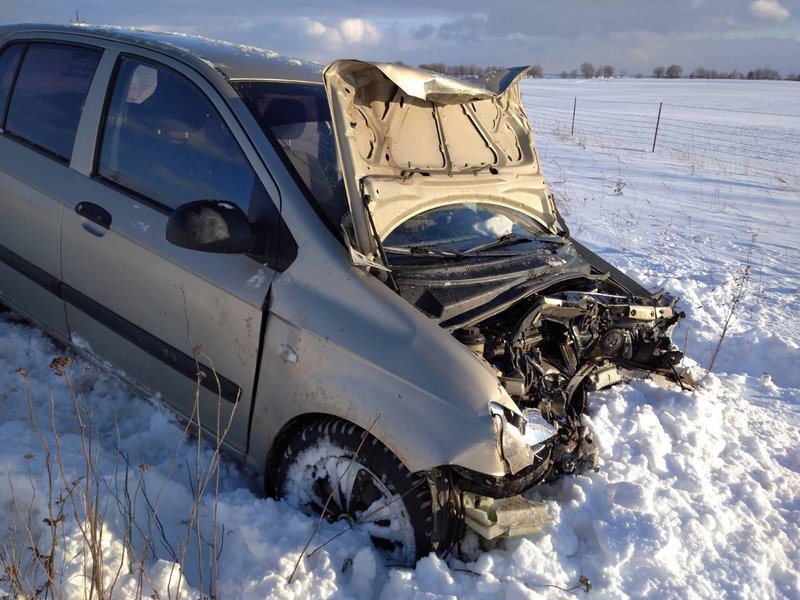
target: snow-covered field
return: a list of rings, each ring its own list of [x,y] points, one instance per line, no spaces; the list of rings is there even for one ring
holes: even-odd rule
[[[687,316],[674,335],[700,383],[696,390],[683,392],[636,381],[593,395],[590,416],[600,448],[600,472],[564,479],[529,495],[550,502],[554,521],[543,532],[486,552],[475,551],[475,538],[467,540],[471,561],[425,557],[414,570],[385,567],[363,535],[349,530],[303,561],[291,584],[287,580],[317,521],[256,493],[256,481],[231,462],[223,459],[217,508],[220,598],[507,598],[583,596],[582,587],[566,593],[583,576],[592,583],[588,597],[739,598],[800,598],[800,303],[800,185],[800,86],[791,82],[587,81],[524,81],[526,108],[537,132],[542,164],[575,236],[652,288],[664,288],[681,297]],[[99,490],[106,523],[102,542],[108,579],[115,577],[127,527],[116,498],[138,497],[141,520],[134,541],[149,531],[141,484],[158,503],[155,552],[148,575],[162,599],[185,537],[196,487],[195,465],[207,466],[214,456],[211,445],[188,440],[175,452],[183,428],[158,404],[127,391],[110,372],[79,362],[69,368],[69,381],[48,367],[63,352],[41,333],[4,315],[0,319],[0,545],[29,555],[21,528],[25,521],[47,532],[45,452],[28,415],[27,384],[33,413],[52,449],[51,418],[60,435],[61,453],[66,471],[86,472],[68,381],[87,399],[99,437],[98,468],[108,485]],[[83,598],[86,585],[78,524],[70,517],[56,528],[62,534],[56,559],[66,598]],[[209,595],[209,551],[198,561],[194,536],[189,537],[183,598]],[[200,521],[204,541],[214,538],[212,492],[201,502]],[[122,569],[114,593],[121,598],[135,597],[138,577]],[[323,524],[310,550],[345,530],[345,523]],[[662,144],[650,153],[658,103],[663,101]],[[712,373],[705,373],[727,321],[729,325]],[[575,136],[570,136],[573,96],[579,97]],[[119,460],[118,446],[130,464],[125,494],[125,464]],[[0,572],[0,597],[12,590]]]

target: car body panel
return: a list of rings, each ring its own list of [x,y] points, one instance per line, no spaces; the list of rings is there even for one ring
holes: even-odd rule
[[[237,451],[246,452],[249,421],[262,328],[263,308],[273,270],[244,256],[203,255],[167,244],[163,234],[168,214],[92,178],[95,147],[107,87],[120,52],[160,60],[195,81],[211,99],[215,90],[201,77],[181,63],[129,45],[91,40],[106,50],[86,100],[70,169],[42,156],[37,179],[58,188],[60,230],[40,239],[52,240],[60,294],[53,294],[54,309],[67,316],[70,325],[57,332],[90,346],[93,352],[125,370],[126,374],[152,390],[157,391],[179,412],[189,417],[194,409],[198,370],[194,360],[205,365],[205,379],[200,389],[201,421],[210,431],[232,419],[226,442]],[[113,219],[108,231],[75,213],[77,204],[88,201],[109,211]],[[47,34],[15,34],[8,38],[41,39],[86,44],[84,37],[58,32]],[[214,373],[222,379],[224,401],[220,403]],[[53,167],[68,172],[42,178]],[[217,97],[217,106],[226,113],[226,104]],[[231,128],[238,128],[237,120],[228,116]],[[2,143],[20,146],[17,142],[1,139]],[[248,138],[239,130],[239,138],[247,143]],[[272,189],[276,190],[268,177],[263,177]],[[64,268],[57,258],[61,250]],[[259,158],[252,147],[249,155]],[[57,322],[52,316],[44,321]]]
[[[441,329],[427,326],[426,317],[417,311],[405,311],[406,303],[373,277],[346,263],[304,267],[276,276],[271,292],[270,313],[261,368],[270,401],[256,403],[252,429],[269,432],[265,440],[277,435],[284,424],[309,412],[342,417],[370,431],[396,454],[411,471],[421,471],[450,463],[496,475],[504,475],[504,466],[495,441],[487,404],[492,401],[514,406],[488,366]],[[434,364],[461,373],[459,378],[449,377]],[[348,291],[346,298],[336,291],[346,282]],[[300,251],[297,262],[314,258]]]
[[[80,296],[68,296],[66,307],[71,332],[90,344],[97,354],[125,366],[131,377],[160,392],[175,409],[189,418],[195,409],[195,393],[199,393],[200,423],[211,432],[231,425],[225,441],[238,452],[246,452],[250,413],[262,330],[263,308],[274,270],[247,257],[199,253],[170,245],[164,237],[168,213],[92,177],[83,177],[82,188],[75,200],[89,199],[109,212],[114,220],[105,232],[76,213],[74,202],[66,205],[62,223],[62,259],[64,284],[101,305],[120,319],[99,319],[91,303],[81,302]],[[202,78],[178,62],[160,59],[160,63],[178,71],[197,85],[208,98],[216,98],[215,90]],[[89,106],[97,106],[105,96],[106,82],[100,81],[97,89],[90,91]],[[121,46],[119,54],[153,60],[157,57],[152,53]],[[100,112],[86,115],[85,130],[92,134],[99,129]],[[235,132],[239,125],[217,97],[217,108]],[[190,368],[195,360],[206,367],[200,387],[196,368]],[[136,340],[135,348],[119,342]],[[239,131],[239,138],[246,144],[248,139]],[[87,142],[86,151],[94,150]]]
[[[350,204],[358,249],[372,259],[376,253],[375,235],[382,240],[398,225],[417,214],[452,203],[476,200],[516,209],[534,217],[551,233],[558,232],[558,213],[540,170],[533,134],[521,103],[518,82],[526,69],[517,68],[486,81],[487,89],[423,70],[402,66],[344,60],[330,63],[324,73],[348,200]]]
[[[4,256],[0,264],[0,294],[29,316],[61,337],[66,337],[68,333],[64,307],[56,286],[61,277],[60,250],[60,225],[63,206],[60,194],[66,189],[70,189],[79,177],[69,167],[12,138],[0,136],[0,228],[0,252]]]
[[[61,25],[31,23],[25,24],[0,26],[0,41],[4,36],[14,35],[29,38],[44,36],[51,38],[60,34],[69,35],[74,41],[79,36],[103,45],[116,42],[142,50],[148,50],[170,59],[178,60],[200,72],[205,68],[217,71],[219,75],[227,79],[245,78],[249,80],[258,79],[322,83],[322,65],[259,48],[179,33],[157,32],[141,29],[83,24]]]

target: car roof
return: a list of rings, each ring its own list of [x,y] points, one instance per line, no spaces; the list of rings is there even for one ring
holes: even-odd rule
[[[154,32],[146,30],[111,26],[99,26],[83,24],[63,25],[37,24],[0,26],[0,40],[13,33],[34,34],[63,33],[130,44],[156,51],[196,67],[211,66],[228,79],[265,79],[282,81],[322,83],[322,65],[264,49],[180,33]]]

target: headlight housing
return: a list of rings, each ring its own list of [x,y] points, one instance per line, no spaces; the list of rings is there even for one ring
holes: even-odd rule
[[[544,419],[539,411],[534,409],[527,410],[521,414],[495,401],[491,401],[488,405],[489,411],[493,419],[499,451],[509,471],[513,475],[521,471],[532,464],[535,460],[536,454],[548,440],[557,434],[556,428]]]

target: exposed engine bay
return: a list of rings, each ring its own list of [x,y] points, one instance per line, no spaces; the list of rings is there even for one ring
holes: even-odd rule
[[[519,453],[509,444],[505,451],[510,473],[531,472],[531,455],[537,464],[525,487],[597,465],[597,449],[582,417],[587,408],[587,393],[635,377],[667,378],[683,385],[675,366],[683,356],[673,345],[668,332],[685,315],[675,310],[676,300],[663,293],[652,294],[575,242],[556,236],[543,236],[510,254],[492,253],[475,260],[443,261],[422,254],[422,260],[393,267],[400,294],[419,307],[493,368],[503,386],[516,403],[524,420],[507,413],[505,420],[520,431],[536,452]],[[527,435],[526,428],[548,433]]]
[[[673,348],[666,331],[680,318],[672,306],[659,305],[659,297],[633,297],[621,295],[607,281],[600,285],[562,286],[569,289],[551,290],[475,326],[455,331],[456,338],[470,343],[480,352],[480,339],[484,338],[482,356],[501,373],[500,380],[523,412],[536,408],[547,422],[557,426],[560,438],[553,448],[552,462],[556,472],[569,473],[596,466],[597,452],[589,431],[580,420],[586,408],[586,393],[633,377],[654,373],[675,378],[674,365],[683,356]]]

